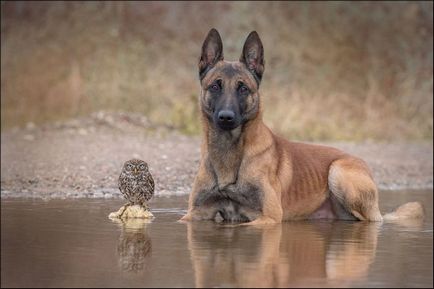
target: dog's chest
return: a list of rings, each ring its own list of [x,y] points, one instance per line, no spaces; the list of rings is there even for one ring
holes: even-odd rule
[[[262,211],[262,202],[263,196],[262,191],[259,186],[254,185],[251,183],[244,183],[240,184],[233,184],[227,186],[221,190],[216,186],[210,190],[206,191],[207,190],[202,191],[198,194],[193,204],[197,207],[207,207],[212,210],[211,219],[212,219],[230,222],[245,222],[254,220]]]

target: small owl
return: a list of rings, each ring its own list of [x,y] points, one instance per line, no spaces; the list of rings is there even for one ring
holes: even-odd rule
[[[147,209],[148,209],[147,203],[152,197],[154,193],[154,181],[149,171],[147,163],[141,160],[137,159],[132,159],[125,162],[121,173],[118,182],[119,188],[124,197],[129,201],[129,205],[139,205]]]

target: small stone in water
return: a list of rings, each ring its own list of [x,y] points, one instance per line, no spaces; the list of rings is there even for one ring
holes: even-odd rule
[[[153,218],[154,216],[150,211],[145,208],[140,206],[141,205],[132,205],[125,207],[126,206],[122,206],[117,212],[114,212],[110,213],[108,217],[111,219],[116,218],[124,219],[125,218]]]

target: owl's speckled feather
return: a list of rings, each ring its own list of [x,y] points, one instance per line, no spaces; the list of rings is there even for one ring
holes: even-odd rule
[[[148,167],[147,163],[141,160],[137,159],[132,159],[124,163],[124,165],[118,181],[119,188],[124,197],[128,200],[130,204],[135,205],[137,204],[147,208],[147,202],[151,199],[154,194],[154,181]]]

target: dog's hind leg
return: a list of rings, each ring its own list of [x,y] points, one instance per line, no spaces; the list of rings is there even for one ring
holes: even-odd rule
[[[368,167],[364,161],[354,157],[348,156],[337,160],[332,163],[329,169],[328,183],[331,197],[334,202],[338,202],[342,205],[343,209],[350,213],[359,220],[374,221],[382,221],[382,217],[378,205],[378,192],[374,181]]]

